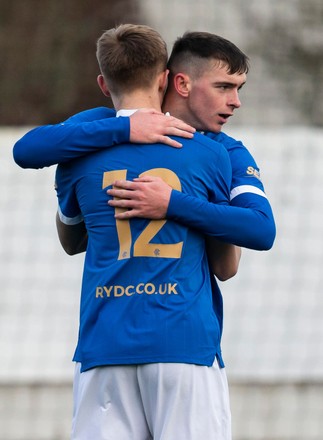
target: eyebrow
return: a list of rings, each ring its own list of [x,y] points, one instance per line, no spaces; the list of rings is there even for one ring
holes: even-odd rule
[[[233,88],[237,86],[237,84],[232,82],[226,81],[216,81],[212,84],[214,84],[214,86],[225,86]],[[241,89],[246,83],[246,81],[240,85],[239,84],[238,89]]]

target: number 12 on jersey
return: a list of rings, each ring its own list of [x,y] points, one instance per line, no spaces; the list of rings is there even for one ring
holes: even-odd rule
[[[133,244],[133,253],[131,256],[132,238],[130,224],[130,220],[120,220],[116,219],[116,226],[119,245],[119,251],[118,260],[135,257],[180,258],[182,253],[183,242],[167,244],[157,243],[151,243],[151,241],[163,227],[168,220],[151,220],[143,230]],[[160,177],[174,189],[181,191],[181,184],[177,175],[171,170],[164,168],[155,168],[141,173],[138,177],[148,175]],[[115,170],[105,172],[103,175],[102,189],[112,185],[115,180],[125,180],[127,177],[127,170]],[[115,208],[115,213],[120,213],[126,210],[122,208]]]

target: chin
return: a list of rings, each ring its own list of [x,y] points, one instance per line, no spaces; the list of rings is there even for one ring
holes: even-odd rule
[[[221,131],[223,127],[222,125],[216,125],[211,128],[210,129],[211,132],[217,133],[221,132]]]
[[[224,124],[218,123],[220,122],[212,121],[208,126],[208,131],[215,132],[213,133],[217,133],[221,132],[222,129]]]

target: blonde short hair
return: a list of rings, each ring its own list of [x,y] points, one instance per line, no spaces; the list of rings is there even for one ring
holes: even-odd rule
[[[97,51],[96,53],[101,72],[110,90],[115,93],[125,92],[129,92],[136,88],[148,88],[152,83],[156,75],[166,70],[168,56],[166,43],[157,31],[145,25],[123,24],[122,25],[104,32],[97,42]]]

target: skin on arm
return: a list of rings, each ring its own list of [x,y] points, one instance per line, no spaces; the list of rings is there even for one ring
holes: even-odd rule
[[[84,221],[75,225],[67,225],[62,222],[59,217],[58,212],[56,215],[56,225],[59,238],[61,244],[63,248],[68,255],[75,255],[84,252],[87,247],[88,236]]]
[[[208,236],[206,238],[206,248],[209,261],[210,267],[214,275],[221,281],[225,281],[235,276],[238,270],[240,260],[241,256],[241,248],[237,246],[227,243],[221,241],[214,237]]]

